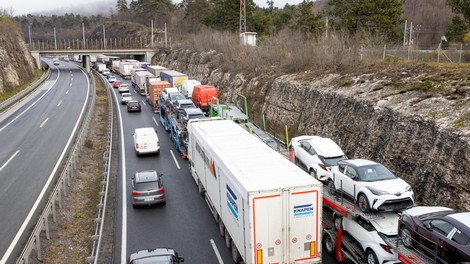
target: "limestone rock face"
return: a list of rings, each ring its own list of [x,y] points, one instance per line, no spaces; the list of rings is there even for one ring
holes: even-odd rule
[[[0,23],[0,92],[6,91],[5,89],[18,86],[30,81],[33,77],[36,66],[34,59],[30,54],[21,31],[15,24],[7,19],[2,19]]]
[[[160,52],[153,58],[152,63],[188,74],[190,79],[195,79],[217,87],[222,101],[234,101],[238,94],[244,94],[248,99],[250,120],[260,126],[263,113],[267,123],[267,130],[283,138],[285,126],[289,127],[289,137],[304,135],[318,135],[331,138],[339,144],[350,158],[361,158],[370,159],[382,163],[412,185],[418,204],[450,206],[457,209],[470,210],[470,80],[468,76],[469,68],[442,68],[438,66],[418,65],[405,65],[394,67],[377,65],[365,72],[326,73],[310,72],[278,76],[266,73],[243,73],[230,72],[218,64],[222,55],[215,52],[197,53],[187,50],[176,50],[169,52]]]

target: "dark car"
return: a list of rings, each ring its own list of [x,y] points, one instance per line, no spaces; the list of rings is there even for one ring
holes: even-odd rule
[[[438,263],[466,263],[470,262],[470,212],[458,212],[446,207],[433,207],[419,206],[407,210],[403,212],[399,219],[399,233],[404,245],[409,248],[418,248],[430,257],[437,260]]]
[[[172,264],[184,262],[184,258],[177,253],[174,249],[168,248],[157,248],[153,250],[142,250],[132,254],[129,257],[129,264],[151,264],[155,263],[162,264]]]
[[[135,111],[139,111],[140,113],[141,109],[141,106],[139,102],[140,101],[134,100],[130,100],[132,101],[127,102],[127,110],[128,112]]]
[[[165,203],[165,191],[163,187],[162,174],[157,173],[157,171],[153,170],[148,170],[146,171],[136,172],[134,176],[131,178],[132,182],[132,190],[131,194],[133,207],[136,207],[138,205],[150,205],[160,203]]]

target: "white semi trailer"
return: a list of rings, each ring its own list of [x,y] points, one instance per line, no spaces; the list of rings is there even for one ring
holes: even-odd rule
[[[232,121],[220,119],[198,119],[190,121],[188,126],[189,140],[188,150],[190,171],[200,191],[204,196],[219,226],[220,234],[225,237],[226,245],[231,251],[233,259],[236,263],[242,260],[247,264],[278,263],[321,263],[322,184]]]

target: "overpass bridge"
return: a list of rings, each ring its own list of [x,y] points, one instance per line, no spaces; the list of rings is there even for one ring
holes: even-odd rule
[[[158,49],[154,48],[141,48],[139,49],[64,49],[60,50],[56,49],[44,50],[32,50],[30,51],[32,55],[36,60],[38,68],[42,67],[41,66],[40,56],[47,55],[56,55],[60,56],[71,55],[78,55],[82,57],[82,62],[85,69],[89,70],[90,66],[90,56],[95,55],[125,56],[132,56],[136,59],[140,61],[145,61],[150,62],[151,59],[155,54]]]

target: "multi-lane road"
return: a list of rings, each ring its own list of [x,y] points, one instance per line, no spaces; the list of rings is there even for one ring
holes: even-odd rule
[[[233,263],[230,252],[225,246],[225,241],[219,234],[218,227],[203,197],[199,195],[197,187],[189,172],[187,161],[180,158],[172,143],[168,134],[162,127],[157,116],[145,102],[145,97],[138,94],[131,88],[133,98],[142,102],[142,112],[127,112],[125,105],[119,104],[119,91],[108,86],[112,93],[118,109],[116,113],[119,121],[119,171],[116,198],[117,207],[113,258],[109,263],[126,263],[129,254],[144,249],[152,249],[158,247],[172,247],[185,257],[185,263]],[[28,99],[0,115],[0,238],[0,263],[12,263],[20,249],[15,247],[16,243],[28,235],[22,233],[32,226],[30,219],[35,219],[35,209],[48,194],[49,184],[80,117],[83,113],[89,93],[88,78],[85,73],[72,63],[61,62],[58,67],[54,67],[50,61],[52,72],[50,79]],[[167,204],[149,207],[133,208],[130,201],[131,183],[130,178],[137,171],[154,169],[164,174],[163,178]],[[137,157],[133,147],[132,134],[134,129],[140,127],[155,127],[160,139],[161,150],[159,155],[143,156]],[[324,254],[323,263],[336,263],[331,257]],[[130,85],[130,80],[121,80]]]
[[[50,62],[52,72],[49,79],[26,100],[18,104],[0,115],[0,242],[0,263],[12,263],[20,249],[16,245],[21,240],[27,238],[29,229],[34,225],[37,214],[36,208],[42,209],[41,204],[48,196],[53,176],[61,160],[64,156],[66,146],[72,141],[72,135],[77,128],[78,120],[83,114],[90,93],[90,89],[87,75],[78,67],[68,63],[55,66]]]

